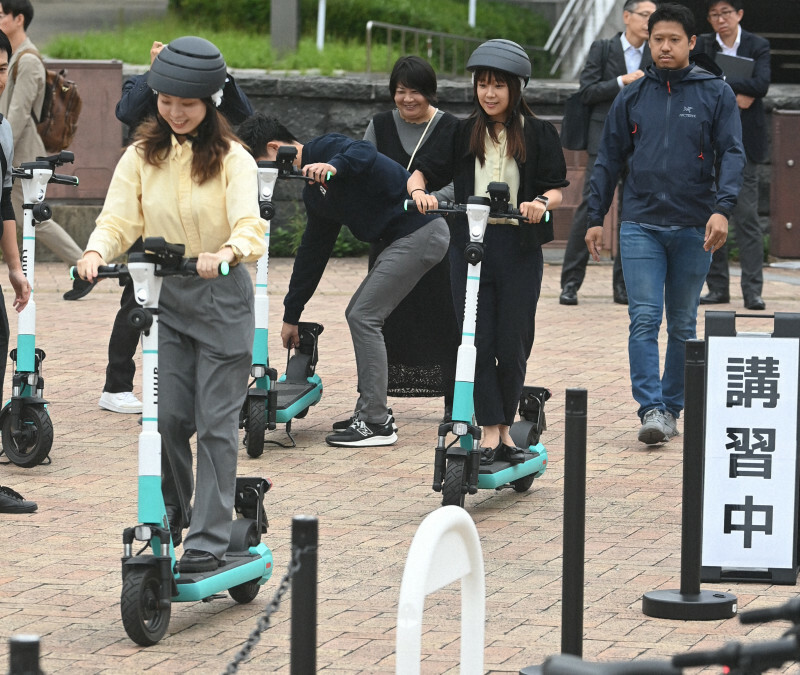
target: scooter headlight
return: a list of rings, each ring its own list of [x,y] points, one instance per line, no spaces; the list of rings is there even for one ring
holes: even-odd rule
[[[257,365],[255,364],[251,366],[251,375],[255,378],[261,378],[265,377],[266,373],[266,366],[262,365]]]
[[[468,431],[468,425],[463,422],[458,422],[453,425],[453,433],[458,436],[462,436],[467,435]]]
[[[137,525],[134,530],[134,536],[136,540],[145,542],[152,540],[152,530],[150,526],[144,525]]]
[[[27,384],[32,387],[35,387],[38,381],[38,374],[34,372],[32,372],[28,374],[27,379]]]

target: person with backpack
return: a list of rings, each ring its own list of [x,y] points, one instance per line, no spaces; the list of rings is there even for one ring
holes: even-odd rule
[[[17,165],[47,154],[42,140],[37,129],[37,121],[40,117],[45,95],[46,71],[39,52],[26,33],[33,19],[34,11],[30,0],[0,0],[0,28],[7,35],[13,50],[8,69],[9,73],[7,85],[0,98],[0,111],[8,120],[12,128],[15,152],[14,159]],[[67,232],[55,221],[51,219],[36,224],[36,238],[68,265],[75,265],[83,251]],[[17,226],[21,231],[23,223],[23,198],[21,184],[17,181],[13,185],[12,198]],[[93,284],[76,278],[71,289],[64,294],[64,300],[76,300],[83,297],[92,290]]]
[[[596,158],[605,120],[612,103],[621,90],[644,76],[644,69],[652,62],[647,41],[648,34],[647,27],[648,18],[656,8],[656,4],[648,0],[627,0],[624,5],[622,17],[625,30],[613,38],[596,40],[591,46],[586,62],[580,76],[580,90],[583,103],[591,107],[587,151],[588,155],[581,202],[575,212],[562,263],[560,305],[577,305],[579,290],[585,277],[589,254],[585,243],[587,207],[590,177]],[[613,263],[612,286],[614,303],[626,305],[628,300],[619,249]],[[618,195],[622,202],[622,189]]]

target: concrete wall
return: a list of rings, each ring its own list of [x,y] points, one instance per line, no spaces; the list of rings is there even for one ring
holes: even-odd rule
[[[256,110],[277,116],[302,140],[333,131],[360,139],[372,115],[392,107],[388,91],[388,76],[355,76],[327,77],[291,74],[266,74],[262,71],[236,71],[237,78]],[[101,199],[51,199],[56,220],[71,232],[80,246],[85,244],[101,206]],[[526,89],[526,98],[536,113],[557,123],[561,117],[565,99],[578,88],[576,83],[553,80],[533,80]],[[442,80],[439,84],[439,106],[459,116],[468,115],[472,109],[472,90],[468,81]],[[276,189],[277,214],[274,223],[277,227],[297,213],[296,201],[299,197],[301,186],[280,184]],[[773,85],[766,102],[769,110],[774,108],[800,110],[800,85]],[[762,177],[761,211],[766,225],[769,211],[769,167],[765,165]],[[557,239],[562,240],[569,225],[569,212],[565,209],[555,217]],[[570,180],[581,181],[580,156],[570,161]],[[95,139],[108,137],[97,130],[84,126],[79,132],[90,133]],[[37,259],[54,260],[43,246],[38,246]],[[579,197],[579,183],[569,187],[572,202]],[[139,71],[126,66],[123,70],[123,76]]]

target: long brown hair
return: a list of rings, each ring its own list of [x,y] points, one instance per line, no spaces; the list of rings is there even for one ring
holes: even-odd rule
[[[498,139],[498,124],[491,121],[480,105],[477,94],[478,82],[494,79],[498,82],[505,83],[509,91],[509,118],[505,123],[507,143],[507,154],[522,164],[526,158],[526,150],[523,126],[522,115],[534,116],[522,95],[522,88],[519,78],[515,75],[502,71],[489,68],[477,68],[473,74],[473,97],[475,108],[471,116],[475,121],[469,143],[470,151],[478,160],[483,167],[485,161],[485,145],[484,141],[487,130],[492,141],[496,143]]]
[[[223,160],[230,148],[230,142],[237,139],[228,122],[217,110],[211,99],[202,99],[206,107],[206,116],[191,137],[193,154],[191,176],[200,185],[221,173]],[[166,159],[171,143],[172,130],[169,124],[157,113],[156,116],[142,123],[136,130],[135,141],[141,141],[140,148],[146,162],[154,166],[161,164]]]

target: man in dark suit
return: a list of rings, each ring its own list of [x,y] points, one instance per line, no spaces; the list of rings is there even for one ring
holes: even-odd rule
[[[625,31],[612,38],[597,40],[591,45],[588,57],[580,76],[580,85],[583,103],[593,106],[589,128],[587,152],[588,156],[582,198],[574,216],[562,266],[560,304],[577,305],[577,294],[584,279],[589,254],[585,241],[590,177],[596,158],[605,120],[612,103],[621,89],[642,77],[644,68],[652,62],[648,45],[648,19],[656,9],[656,4],[648,0],[629,0],[624,4],[623,17]],[[618,253],[614,260],[613,279],[613,290],[614,302],[624,305],[628,302],[620,257]]]
[[[762,297],[763,233],[758,217],[758,182],[757,165],[766,161],[768,157],[767,127],[763,101],[770,85],[770,47],[767,40],[742,29],[740,25],[743,15],[742,0],[708,0],[706,4],[708,12],[708,20],[715,32],[700,35],[694,51],[714,55],[720,53],[752,59],[752,72],[749,77],[729,75],[725,79],[735,93],[741,116],[742,138],[747,157],[742,188],[729,223],[735,232],[735,240],[738,247],[741,270],[741,286],[745,308],[752,310],[765,310],[765,303]],[[700,298],[700,304],[729,303],[729,275],[727,245],[714,252],[710,269],[706,281],[709,292]]]

